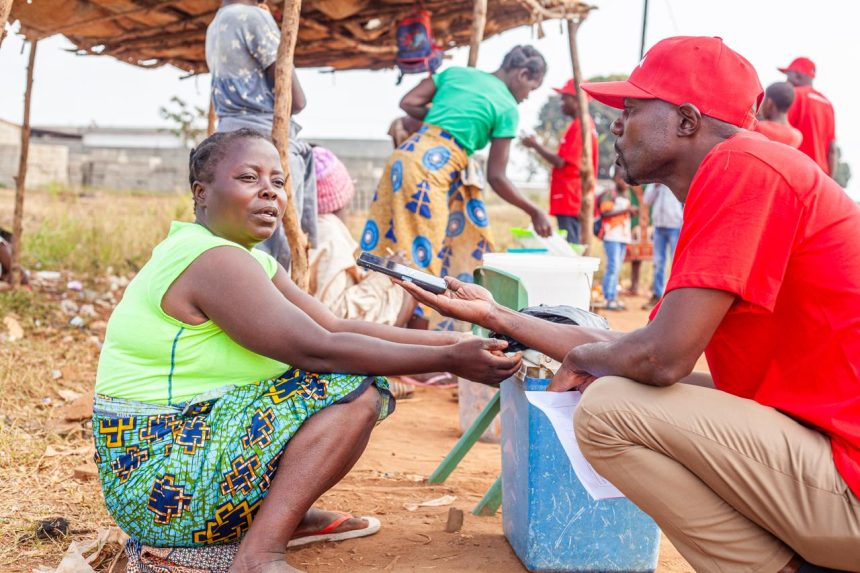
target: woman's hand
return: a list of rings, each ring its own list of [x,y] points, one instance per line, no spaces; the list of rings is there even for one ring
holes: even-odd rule
[[[550,236],[552,232],[552,228],[550,220],[547,214],[542,209],[536,208],[530,216],[533,228],[538,235],[542,237],[546,237]]]
[[[561,392],[572,390],[584,391],[597,377],[580,369],[576,364],[573,358],[573,350],[566,355],[561,366],[553,378],[547,389],[548,391]]]
[[[496,303],[489,291],[475,284],[464,283],[452,277],[444,277],[449,289],[444,293],[438,295],[425,290],[410,282],[405,282],[398,279],[391,279],[396,283],[400,285],[420,303],[425,304],[446,316],[487,327]]]
[[[495,385],[510,377],[518,371],[522,362],[522,356],[518,353],[509,357],[503,354],[503,350],[508,346],[506,341],[494,339],[485,339],[478,337],[466,337],[456,344],[453,349],[454,355],[452,363],[448,368],[450,372],[473,381],[491,385]]]

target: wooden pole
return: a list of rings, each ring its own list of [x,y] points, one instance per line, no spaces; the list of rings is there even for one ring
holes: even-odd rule
[[[208,112],[207,123],[207,137],[212,135],[215,131],[216,127],[216,116],[214,106],[214,98],[210,97]]]
[[[31,40],[30,45],[30,50],[27,71],[26,88],[24,98],[24,113],[21,131],[21,141],[18,174],[16,178],[16,186],[13,221],[13,234],[11,263],[12,285],[17,286],[21,284],[22,273],[20,265],[23,228],[23,218],[25,187],[30,134],[30,112],[35,59],[38,40]]]
[[[8,20],[9,15],[11,10],[13,0],[0,0],[0,47],[6,34],[5,31],[5,26]]]
[[[487,10],[487,0],[474,0],[473,24],[470,42],[470,49],[468,59],[468,66],[475,68],[477,63],[480,44],[483,40],[486,22]]]
[[[294,65],[294,55],[300,16],[301,0],[284,0],[283,17],[281,28],[281,37],[277,55],[275,77],[275,99],[272,136],[273,142],[278,150],[283,168],[286,174],[285,188],[288,200],[283,219],[284,230],[291,250],[291,278],[302,291],[308,291],[309,283],[307,239],[300,226],[295,205],[295,199],[292,189],[292,177],[290,173],[288,153],[289,143],[289,127],[292,103],[291,83]]]
[[[574,80],[578,103],[578,117],[581,129],[582,145],[582,153],[580,163],[580,168],[582,192],[582,206],[580,214],[582,239],[586,254],[589,252],[593,235],[593,216],[595,181],[595,175],[593,167],[593,155],[591,129],[587,120],[588,116],[588,101],[585,93],[580,87],[582,77],[576,38],[579,25],[584,21],[586,15],[582,15],[577,19],[568,19],[568,33]]]

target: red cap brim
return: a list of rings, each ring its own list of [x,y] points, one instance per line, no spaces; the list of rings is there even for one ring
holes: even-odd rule
[[[612,82],[584,82],[579,86],[595,99],[604,104],[617,109],[624,109],[624,99],[628,98],[637,99],[655,99],[655,96],[644,90],[632,84],[628,81],[616,81]]]
[[[786,74],[789,70],[789,68],[777,68],[780,73]]]

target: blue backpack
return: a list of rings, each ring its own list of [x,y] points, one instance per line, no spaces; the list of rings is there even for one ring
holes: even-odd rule
[[[395,62],[400,71],[399,84],[405,74],[410,74],[427,72],[431,74],[441,66],[443,53],[440,47],[435,44],[433,38],[429,11],[419,11],[404,19],[399,22],[396,29],[397,56]]]

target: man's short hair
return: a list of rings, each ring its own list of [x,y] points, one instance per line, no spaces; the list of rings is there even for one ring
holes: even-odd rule
[[[778,82],[770,85],[766,90],[766,97],[772,101],[779,112],[787,112],[791,106],[795,98],[795,90],[791,83],[785,82]]]

